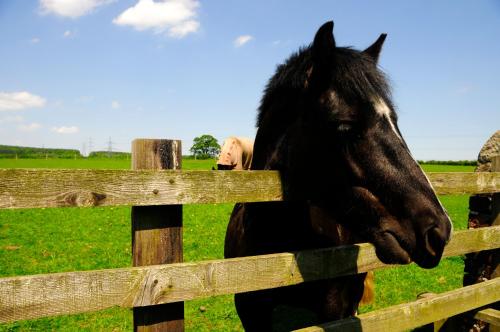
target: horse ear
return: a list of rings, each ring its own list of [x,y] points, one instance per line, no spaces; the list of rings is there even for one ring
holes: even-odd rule
[[[312,46],[312,53],[314,60],[319,60],[328,59],[328,56],[334,52],[336,46],[333,34],[333,28],[334,24],[333,21],[328,21],[319,28],[315,36]]]
[[[384,42],[387,36],[387,34],[386,33],[382,33],[379,37],[373,44],[363,51],[363,53],[369,56],[376,62],[378,62],[379,56]]]

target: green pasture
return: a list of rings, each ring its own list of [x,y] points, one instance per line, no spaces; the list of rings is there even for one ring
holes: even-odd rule
[[[131,266],[130,207],[101,207],[97,208],[63,208],[0,210],[0,277],[44,273],[113,268]],[[424,270],[414,266],[407,266],[377,271],[375,275],[376,283],[376,301],[372,304],[361,308],[361,313],[404,302],[413,301],[420,292],[441,292],[461,287],[463,271],[463,257],[453,257],[442,261],[436,269]],[[193,261],[222,258],[225,229],[232,209],[232,204],[213,205],[184,205],[184,261]],[[118,308],[98,312],[25,321],[0,325],[0,331],[129,331],[133,328],[131,310]],[[232,296],[221,296],[203,300],[189,301],[185,303],[186,331],[242,331],[241,326],[232,302]],[[0,160],[0,168],[16,167],[65,168],[129,168],[130,162],[125,160],[61,160],[30,160],[26,159],[10,160]],[[455,229],[466,228],[468,196],[462,195],[440,196],[455,225]],[[183,169],[210,169],[214,164],[214,160],[184,160]],[[425,165],[424,169],[429,171],[428,166],[432,166],[432,171],[471,171],[473,166],[451,166]]]
[[[80,159],[0,159],[0,168],[49,168],[72,169],[131,169],[131,161],[126,159],[119,159],[107,158],[97,159],[91,158],[85,159]],[[182,162],[182,169],[205,169],[210,170],[212,166],[216,167],[216,161],[212,159],[203,160],[185,159]]]
[[[460,165],[444,165],[426,164],[422,164],[421,166],[424,171],[427,172],[473,172],[476,166]]]
[[[126,159],[118,159],[108,158],[96,159],[92,158],[86,159],[80,159],[0,159],[0,168],[40,168],[95,169],[130,169],[131,161]],[[475,166],[452,165],[444,165],[424,164],[420,166],[427,172],[470,172],[474,170]],[[193,170],[202,169],[209,170],[216,166],[216,161],[212,159],[203,160],[183,159],[182,164],[182,169]]]

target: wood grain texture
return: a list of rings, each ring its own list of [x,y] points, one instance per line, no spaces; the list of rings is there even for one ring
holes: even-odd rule
[[[93,206],[134,205],[139,206],[206,203],[274,201],[282,200],[281,184],[278,171],[194,171],[108,170],[0,169],[0,208],[17,208]]]
[[[491,208],[492,214],[491,219],[492,221],[491,225],[496,226],[500,225],[500,193],[497,192],[492,195],[492,202]],[[491,274],[491,278],[496,278],[500,277],[500,249],[496,250],[492,253],[491,261],[491,265],[493,270]],[[500,172],[500,154],[492,159],[491,170],[495,172]]]
[[[500,277],[477,284],[454,290],[416,301],[379,310],[353,317],[302,329],[296,331],[305,332],[336,331],[349,332],[353,331],[360,332],[372,332],[403,331],[418,327],[441,319],[459,314],[500,300]]]
[[[47,316],[78,313],[109,308],[115,306],[136,307],[175,302],[226,294],[230,294],[278,287],[316,280],[365,272],[370,270],[389,267],[378,260],[373,246],[369,244],[360,244],[340,247],[303,251],[296,253],[287,253],[219,260],[94,271],[62,273],[4,278],[0,278],[0,322],[6,322]],[[460,255],[480,250],[500,248],[500,226],[455,232],[443,255],[446,256]]]
[[[183,261],[182,224],[182,205],[159,205],[155,206],[133,206],[131,218],[132,224],[132,246],[133,266],[142,266],[162,264],[179,263]],[[135,139],[132,144],[132,168],[136,170],[147,169],[157,170],[170,169],[179,170],[181,166],[181,142],[172,140]],[[168,331],[184,331],[184,306],[182,302],[163,304],[133,308],[134,331],[145,332]]]
[[[487,308],[476,313],[475,318],[495,326],[499,326],[500,328],[500,311],[492,308]]]
[[[132,143],[132,170],[164,170],[168,169],[173,170],[180,170],[182,167],[182,156],[181,141],[177,140],[155,139],[135,139]]]
[[[471,172],[467,173],[459,173],[445,172],[441,173],[435,172],[437,173],[427,173],[433,187],[437,194],[468,194],[491,193],[500,191],[500,172],[487,172],[475,173]]]
[[[135,205],[140,206],[182,204],[275,201],[283,200],[280,176],[277,171],[198,171],[160,170],[79,170],[37,169],[0,169],[0,208],[26,208],[49,207]],[[500,192],[500,172],[493,173],[486,172],[482,173],[428,173],[430,180],[438,194],[463,194]],[[155,165],[155,161],[150,160],[149,164]]]

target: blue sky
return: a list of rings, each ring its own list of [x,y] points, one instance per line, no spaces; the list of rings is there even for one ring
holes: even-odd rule
[[[116,151],[129,151],[133,138],[166,138],[181,139],[186,154],[195,136],[211,134],[221,141],[229,135],[254,137],[255,133],[255,115],[264,86],[278,64],[299,47],[310,43],[318,27],[327,20],[335,20],[334,34],[338,45],[362,49],[368,46],[383,32],[389,33],[380,60],[381,67],[390,76],[399,116],[399,126],[415,157],[419,159],[475,159],[482,145],[494,131],[500,129],[500,1],[310,1],[286,0],[248,1],[167,0],[154,2],[150,0],[0,0],[0,144],[70,148],[89,148],[89,137],[95,150],[106,150],[110,136]]]

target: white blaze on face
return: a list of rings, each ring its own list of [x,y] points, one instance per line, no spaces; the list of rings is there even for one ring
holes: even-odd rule
[[[398,138],[402,141],[403,140],[396,128],[392,120],[391,116],[391,110],[384,101],[380,98],[374,100],[374,108],[377,113],[378,114],[389,122],[390,126]],[[430,187],[434,190],[434,189],[429,179],[425,173],[416,160],[412,156],[410,151],[408,149],[408,152],[419,168],[426,179]],[[448,220],[451,226],[451,230],[453,231],[453,224],[446,210],[438,198],[438,201],[442,209],[448,217]]]
[[[402,139],[394,124],[390,115],[391,115],[391,111],[390,109],[384,101],[380,98],[374,100],[374,108],[377,113],[378,114],[384,118],[389,122],[390,126],[396,135],[401,141]]]

